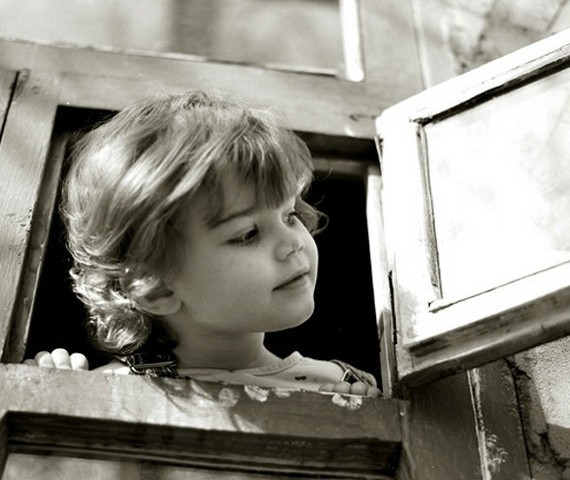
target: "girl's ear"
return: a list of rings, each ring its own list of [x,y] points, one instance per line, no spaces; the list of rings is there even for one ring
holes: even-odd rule
[[[165,288],[161,293],[139,298],[136,301],[137,305],[143,310],[154,315],[161,316],[170,315],[178,312],[182,306],[182,302],[174,292]]]

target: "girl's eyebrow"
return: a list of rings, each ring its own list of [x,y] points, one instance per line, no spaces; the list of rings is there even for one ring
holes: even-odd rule
[[[211,230],[219,227],[223,224],[235,219],[239,217],[251,215],[256,209],[255,204],[250,206],[242,209],[241,210],[231,211],[219,218],[213,219],[213,221],[209,223]]]

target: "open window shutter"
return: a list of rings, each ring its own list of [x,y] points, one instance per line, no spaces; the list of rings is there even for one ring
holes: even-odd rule
[[[570,31],[565,31],[430,89],[386,110],[376,121],[382,148],[383,203],[389,266],[394,284],[398,374],[401,381],[412,385],[475,366],[560,337],[570,333],[570,151],[567,131],[570,120]]]

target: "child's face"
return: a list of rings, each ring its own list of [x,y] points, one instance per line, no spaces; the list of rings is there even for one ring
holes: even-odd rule
[[[186,309],[189,321],[195,329],[218,334],[278,331],[298,325],[308,319],[314,308],[313,296],[317,273],[318,255],[314,239],[295,214],[295,197],[291,198],[277,208],[270,208],[256,205],[253,187],[241,184],[232,176],[227,175],[223,182],[225,203],[221,222],[211,227],[204,221],[208,196],[200,192],[190,201],[186,217],[180,224],[187,243],[182,256],[182,262],[171,287]]]

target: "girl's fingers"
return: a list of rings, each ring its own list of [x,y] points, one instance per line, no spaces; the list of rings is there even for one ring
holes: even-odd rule
[[[358,395],[367,395],[368,387],[369,386],[364,383],[359,381],[351,385],[351,388],[350,393]]]
[[[55,368],[55,366],[54,362],[50,353],[46,351],[41,351],[35,355],[34,360],[37,365],[41,367],[48,368]]]
[[[342,382],[339,382],[334,385],[334,389],[333,391],[337,393],[351,393],[351,384],[345,381],[340,381]]]
[[[366,395],[372,397],[378,397],[382,395],[382,393],[380,389],[376,387],[370,386],[367,390]]]
[[[55,367],[59,369],[70,369],[72,368],[69,354],[66,349],[60,348],[52,350],[51,354]]]
[[[369,386],[363,382],[355,382],[353,385],[343,381],[335,384],[331,383],[327,383],[320,386],[319,391],[327,393],[332,393],[351,394],[363,396],[376,397],[381,396],[381,391],[378,387]]]
[[[73,370],[88,370],[89,366],[87,358],[83,354],[77,353],[73,353],[70,357],[71,366]]]
[[[87,358],[83,354],[77,353],[70,355],[66,349],[60,348],[55,348],[52,352],[42,351],[35,355],[34,359],[26,359],[23,363],[27,365],[35,365],[46,368],[54,368],[68,370],[88,370],[89,366]]]

